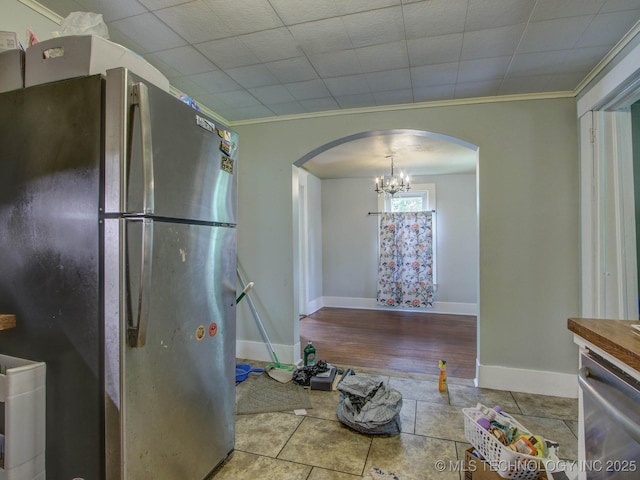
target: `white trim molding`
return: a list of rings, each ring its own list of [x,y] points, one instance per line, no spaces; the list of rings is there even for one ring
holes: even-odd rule
[[[568,398],[578,398],[578,388],[577,375],[557,372],[532,370],[490,365],[482,365],[478,361],[476,371],[476,379],[475,383],[477,387],[544,395]]]
[[[265,343],[261,342],[241,340],[236,340],[236,358],[253,360],[256,361],[273,362],[274,360],[268,347]],[[275,352],[280,363],[288,365],[297,365],[301,362],[300,347],[300,342],[297,342],[293,345],[287,345],[277,344],[273,345]]]
[[[478,307],[476,303],[442,302],[434,302],[433,308],[417,308],[385,307],[377,305],[375,298],[337,297],[324,296],[321,301],[321,305],[318,309],[324,307],[346,308],[376,310],[397,311],[420,313],[432,313],[458,315],[477,315]]]

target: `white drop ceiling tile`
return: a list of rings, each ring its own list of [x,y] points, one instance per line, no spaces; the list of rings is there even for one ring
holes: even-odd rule
[[[364,94],[350,95],[336,96],[335,99],[340,107],[341,109],[358,108],[369,107],[376,104],[375,99],[373,95],[369,93]]]
[[[252,88],[277,84],[279,83],[278,79],[263,65],[250,65],[226,70],[226,73],[234,80],[244,88]]]
[[[144,47],[122,33],[118,29],[111,25],[109,27],[109,40],[115,43],[122,45],[138,54],[142,55],[144,51]],[[145,57],[151,54],[146,53],[148,54],[144,54]]]
[[[195,100],[199,101],[213,109],[222,107],[227,108],[235,108],[257,106],[262,105],[258,100],[245,90],[239,90],[237,91],[226,92],[222,94],[206,94],[197,96]]]
[[[305,81],[316,79],[319,77],[316,71],[306,57],[296,57],[264,64],[281,83],[289,83]]]
[[[554,75],[548,75],[548,80],[543,91],[550,92],[575,91],[575,89],[589,73],[587,70],[583,72],[578,72]]]
[[[83,7],[81,11],[94,12],[99,13],[103,15],[103,20],[106,22],[117,20],[145,13],[149,10],[135,0],[110,0],[107,2],[99,0],[76,0]]]
[[[208,95],[204,94],[202,95],[192,96],[193,100],[195,101],[196,105],[201,106],[207,107],[215,112],[220,113],[221,110],[229,107],[219,95]]]
[[[455,87],[454,83],[449,85],[444,85],[414,88],[413,90],[414,102],[429,102],[453,99],[455,92]]]
[[[363,72],[367,73],[372,72],[397,68],[405,68],[409,66],[409,59],[407,51],[407,44],[404,40],[397,42],[392,42],[379,45],[357,48],[355,52]]]
[[[205,57],[201,53],[191,46],[183,46],[183,47],[155,52],[152,56],[156,58],[182,75],[188,75],[216,70],[218,69]]]
[[[352,75],[325,79],[326,86],[332,96],[339,96],[370,93],[371,91],[364,74],[359,74],[357,75]]]
[[[180,77],[172,78],[170,84],[182,92],[190,96],[195,97],[206,93],[206,89],[200,85],[197,84],[192,80],[189,77],[181,76]]]
[[[200,43],[227,37],[231,36],[231,32],[220,17],[201,0],[196,1],[156,11],[154,14],[181,36],[191,43]]]
[[[340,12],[334,0],[316,0],[309,2],[303,2],[299,0],[270,0],[271,4],[286,26],[291,25],[339,16]]]
[[[401,2],[401,0],[351,0],[345,1],[339,0],[335,2],[340,15],[343,15],[382,8],[393,6],[398,6],[406,2]]]
[[[190,2],[191,0],[137,0],[142,4],[148,9],[152,11],[170,7]]]
[[[548,75],[537,75],[539,76],[518,77],[508,78],[503,81],[498,93],[499,95],[522,94],[535,93],[544,90],[548,80]]]
[[[369,73],[365,74],[366,80],[372,92],[377,92],[395,90],[410,89],[412,85],[410,71],[407,67],[406,69],[401,69]]]
[[[306,100],[331,96],[323,81],[319,79],[318,79],[301,82],[287,83],[283,85],[296,100]]]
[[[510,56],[474,60],[460,61],[457,79],[458,82],[474,82],[492,80],[499,80],[504,77],[511,60]]]
[[[403,40],[404,38],[404,27],[401,7],[397,6],[382,9],[347,15],[342,19],[352,43],[354,47],[359,47]]]
[[[405,25],[406,38],[410,39],[454,33],[458,33],[463,32],[467,9],[467,0],[432,0],[425,2],[411,3],[403,6],[403,10]]]
[[[414,88],[453,84],[456,82],[458,66],[458,62],[451,63],[413,67],[411,69],[411,77]]]
[[[223,94],[219,94],[227,105],[234,108],[247,107],[252,106],[256,106],[261,105],[259,101],[252,95],[248,91],[244,90],[240,90],[236,91],[226,92]]]
[[[218,70],[219,71],[209,72],[192,75],[185,77],[192,81],[203,89],[202,93],[211,93],[209,94],[221,93],[229,91],[235,91],[241,89],[240,85],[223,72]]]
[[[377,105],[391,105],[404,104],[413,102],[413,94],[411,89],[402,89],[398,90],[379,92],[373,93]]]
[[[118,20],[110,23],[110,29],[115,28],[124,35],[132,40],[143,49],[137,53],[150,53],[186,45],[187,42],[172,30],[152,13],[143,14]]]
[[[298,102],[294,101],[294,102],[283,103],[279,104],[273,104],[269,105],[269,109],[276,115],[289,115],[305,113],[306,109]]]
[[[600,11],[602,13],[625,10],[629,10],[640,9],[640,0],[607,0]]]
[[[311,63],[322,78],[348,75],[362,73],[358,60],[354,49],[335,52],[317,54],[309,57]]]
[[[296,41],[307,55],[351,48],[352,44],[341,18],[331,18],[329,19],[321,20],[294,25],[289,28]]]
[[[460,55],[463,43],[463,33],[453,33],[455,34],[442,35],[408,40],[407,45],[410,65],[413,67],[425,65],[447,63],[460,60]]]
[[[501,84],[501,80],[487,80],[483,81],[458,83],[455,89],[454,98],[473,98],[497,95]]]
[[[593,20],[593,16],[582,16],[576,17],[542,21],[529,23],[523,35],[521,43],[518,48],[518,53],[540,52],[565,49],[573,47],[577,42],[589,24]]]
[[[638,15],[631,15],[629,11],[624,11],[597,15],[588,26],[578,41],[574,46],[581,47],[606,46],[613,47],[633,26],[639,19]]]
[[[529,53],[516,55],[513,59],[508,71],[506,75],[520,77],[527,75],[538,75],[554,73],[558,68],[562,67],[566,55],[566,51],[557,51],[555,52]]]
[[[531,19],[533,21],[547,20],[556,18],[582,16],[583,15],[593,15],[597,13],[605,3],[605,0],[537,0]]]
[[[268,106],[274,104],[291,102],[295,100],[285,87],[281,85],[270,85],[272,86],[267,86],[248,89],[249,93],[256,97],[259,101]]]
[[[603,57],[608,53],[610,47],[590,47],[588,48],[579,48],[568,51],[563,61],[563,69],[566,71],[576,72],[583,71],[589,71],[600,62]]]
[[[461,58],[465,60],[494,57],[509,55],[513,54],[522,36],[525,29],[526,24],[518,24],[484,30],[480,30],[469,32],[465,32],[463,40]]]
[[[309,111],[313,112],[317,111],[338,110],[339,106],[336,102],[332,97],[325,97],[316,99],[302,100],[300,103]]]
[[[143,56],[148,62],[156,68],[166,77],[171,81],[171,79],[178,77],[182,75],[182,73],[160,59],[154,54],[147,54]]]
[[[261,62],[269,62],[302,56],[302,54],[289,30],[285,27],[257,32],[240,36],[239,38],[254,54]]]
[[[274,116],[273,112],[265,106],[261,105],[257,106],[236,108],[229,108],[217,113],[221,114],[226,119],[230,121],[237,121],[249,118],[262,118]]]
[[[513,25],[527,22],[536,3],[529,0],[510,0],[505,2],[504,0],[474,0],[469,2],[469,7],[467,13],[465,27],[467,31],[484,30],[502,26]],[[499,11],[499,15],[495,14]]]
[[[259,60],[247,46],[236,37],[225,38],[202,43],[195,45],[197,49],[217,66],[222,69],[231,68],[261,63]]]
[[[271,29],[283,26],[282,22],[267,0],[203,0],[207,4],[218,17],[223,20],[228,29],[235,35],[239,35],[264,30]]]

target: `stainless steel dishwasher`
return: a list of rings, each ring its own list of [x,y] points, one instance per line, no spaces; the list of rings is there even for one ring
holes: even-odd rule
[[[582,354],[582,364],[578,378],[583,394],[585,440],[585,463],[578,468],[585,473],[588,480],[637,480],[640,476],[640,382],[606,360],[592,352]]]

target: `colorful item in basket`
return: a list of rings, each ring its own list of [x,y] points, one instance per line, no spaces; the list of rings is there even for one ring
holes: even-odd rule
[[[546,442],[541,436],[533,435],[524,435],[519,437],[512,443],[506,446],[507,448],[513,451],[527,455],[540,457],[541,458],[546,458],[547,454],[546,449]]]

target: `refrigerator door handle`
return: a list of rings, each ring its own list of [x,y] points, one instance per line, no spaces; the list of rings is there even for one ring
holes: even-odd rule
[[[143,174],[143,208],[144,214],[153,214],[155,209],[154,200],[155,195],[154,188],[154,172],[153,147],[151,129],[151,119],[148,89],[144,83],[139,82],[132,85],[131,96],[132,94],[132,105],[137,105],[140,113],[139,117],[141,140],[141,147]]]
[[[153,231],[154,225],[153,220],[146,218],[130,220],[134,221],[141,221],[143,225],[141,247],[142,246],[140,272],[140,282],[138,294],[138,306],[137,325],[130,325],[128,328],[128,337],[130,347],[137,348],[144,347],[146,340],[149,315],[150,305],[152,270],[153,240]]]

